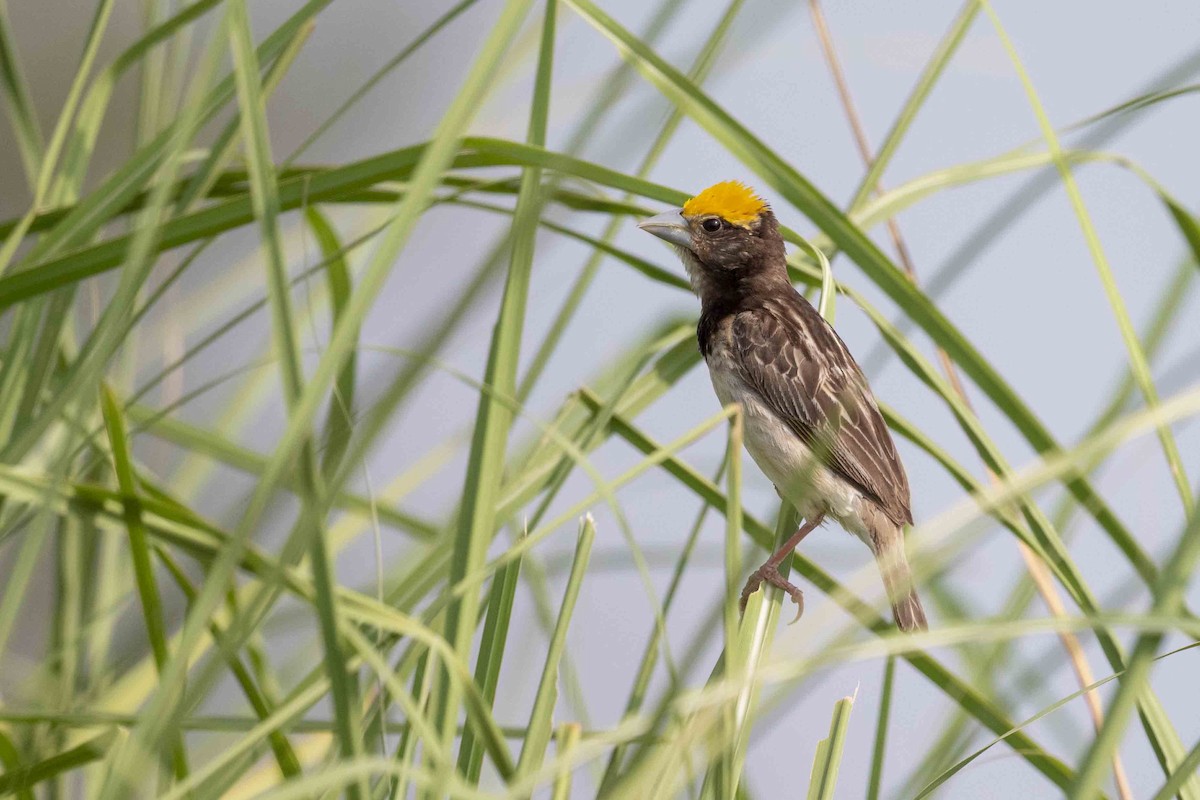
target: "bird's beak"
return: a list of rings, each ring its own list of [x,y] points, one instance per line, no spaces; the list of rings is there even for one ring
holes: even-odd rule
[[[638,227],[674,245],[690,249],[692,245],[692,239],[690,230],[682,215],[682,209],[672,209],[642,221],[638,223]]]

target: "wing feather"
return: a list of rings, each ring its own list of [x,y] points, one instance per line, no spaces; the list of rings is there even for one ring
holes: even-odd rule
[[[758,391],[769,407],[813,450],[822,454],[826,465],[875,500],[888,516],[899,525],[912,522],[908,481],[890,434],[860,368],[836,333],[804,298],[794,293],[791,298],[770,301],[762,307],[737,313],[733,321],[732,350],[743,380]]]

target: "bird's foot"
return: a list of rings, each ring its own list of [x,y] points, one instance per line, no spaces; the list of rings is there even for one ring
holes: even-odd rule
[[[749,597],[758,590],[763,582],[782,590],[797,606],[797,614],[790,624],[799,620],[804,610],[803,593],[799,588],[785,579],[779,571],[777,566],[767,562],[754,571],[748,579],[742,591],[739,606],[743,615]]]

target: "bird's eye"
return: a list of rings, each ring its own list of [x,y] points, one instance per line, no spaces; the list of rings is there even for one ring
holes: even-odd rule
[[[706,232],[713,233],[721,229],[721,221],[717,218],[711,217],[704,220],[701,224],[702,227]]]

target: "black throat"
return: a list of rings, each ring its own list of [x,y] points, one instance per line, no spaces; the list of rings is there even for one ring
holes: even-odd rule
[[[726,280],[716,280],[709,284],[701,294],[701,313],[697,327],[697,340],[701,354],[707,359],[711,352],[715,337],[723,321],[742,312],[761,309],[772,299],[787,299],[789,295],[796,295],[796,291],[787,279],[785,270],[759,270],[747,269],[744,273],[725,276]]]

